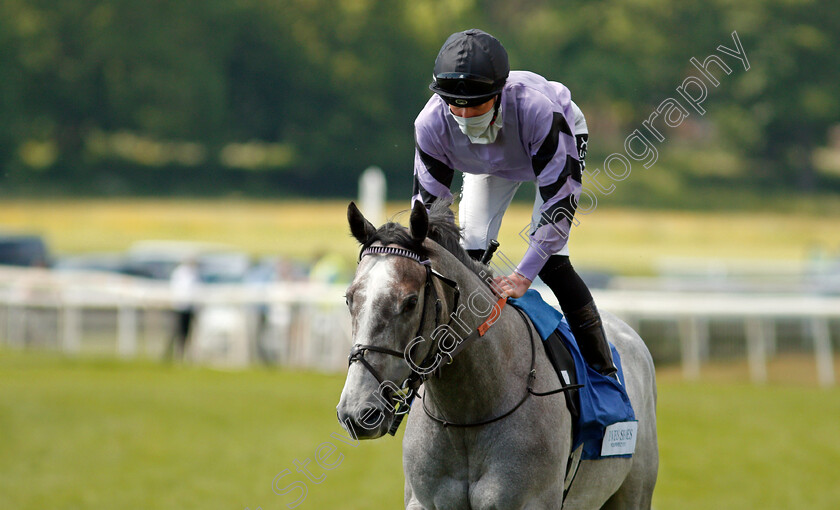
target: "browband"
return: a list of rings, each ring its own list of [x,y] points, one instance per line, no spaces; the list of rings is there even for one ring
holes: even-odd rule
[[[397,247],[385,246],[371,246],[362,251],[359,258],[360,259],[367,255],[374,254],[382,254],[395,255],[411,259],[423,265],[430,265],[430,259],[423,259],[417,254],[407,249]]]

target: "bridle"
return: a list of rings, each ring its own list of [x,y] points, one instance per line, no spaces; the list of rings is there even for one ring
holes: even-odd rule
[[[430,300],[434,301],[435,319],[435,329],[440,325],[440,313],[442,309],[442,302],[438,295],[434,282],[435,278],[451,288],[454,294],[453,310],[457,310],[460,296],[460,291],[457,283],[434,270],[431,266],[431,262],[428,258],[424,258],[410,250],[391,246],[371,246],[363,250],[360,255],[359,260],[368,255],[394,255],[414,260],[425,268],[425,280],[423,294],[423,302],[420,320],[417,330],[413,338],[421,337],[426,325],[427,306]],[[408,353],[373,345],[355,344],[351,349],[347,364],[359,361],[376,379],[381,387],[387,382],[380,374],[365,358],[366,352],[377,352],[405,360]],[[403,414],[407,413],[419,387],[429,374],[417,370],[413,370],[398,389],[399,396],[406,405],[395,406],[395,413],[400,419],[395,423],[397,427]],[[433,346],[418,366],[421,368],[426,367],[439,355],[439,348]]]
[[[424,330],[427,305],[431,296],[435,303],[435,328],[439,327],[442,304],[435,288],[433,278],[436,278],[454,291],[453,312],[458,310],[460,292],[457,282],[442,275],[431,267],[431,261],[408,249],[389,246],[370,246],[361,252],[359,260],[368,255],[380,254],[400,256],[411,259],[424,266],[426,273],[423,304],[419,325],[414,338],[419,338]],[[514,307],[525,323],[529,333],[529,341],[531,348],[531,364],[525,393],[515,406],[501,415],[482,421],[470,423],[453,423],[432,414],[423,401],[423,409],[429,418],[445,427],[474,427],[486,425],[500,420],[512,414],[531,396],[545,396],[582,387],[578,385],[568,385],[552,391],[540,393],[533,390],[533,385],[536,379],[536,348],[534,342],[533,328],[524,313],[518,308]],[[423,372],[414,369],[399,388],[394,396],[392,389],[389,398],[400,397],[404,405],[394,406],[395,418],[388,433],[394,435],[405,415],[408,411],[420,385],[433,373],[440,377],[441,364],[434,370]],[[483,336],[501,315],[501,310],[505,306],[507,298],[501,297],[494,305],[499,313],[491,314],[485,322],[454,346],[452,350],[446,351],[440,348],[440,343],[436,341],[418,367],[422,369],[429,366],[430,362],[443,354],[449,358],[448,364],[452,363],[454,356],[474,341]],[[381,387],[387,383],[396,386],[393,382],[385,380],[379,373],[365,358],[365,352],[376,352],[405,359],[409,357],[411,345],[403,352],[372,345],[355,344],[351,349],[348,359],[349,366],[358,361],[376,378]],[[452,321],[454,312],[450,317],[449,325]]]

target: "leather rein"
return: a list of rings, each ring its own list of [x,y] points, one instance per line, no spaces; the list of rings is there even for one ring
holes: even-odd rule
[[[454,293],[453,316],[457,310],[460,292],[457,282],[446,277],[431,268],[431,261],[407,249],[388,246],[372,246],[363,250],[359,258],[374,254],[394,255],[412,259],[425,267],[426,271],[423,306],[419,326],[414,338],[420,337],[425,325],[427,303],[431,295],[435,303],[435,328],[439,327],[442,302],[438,297],[432,278],[437,278],[452,289]],[[526,315],[519,308],[513,307],[519,314],[528,329],[531,349],[531,363],[524,395],[513,407],[503,414],[481,421],[469,423],[455,423],[436,416],[426,407],[425,398],[423,404],[423,410],[429,418],[445,427],[456,427],[463,428],[483,426],[501,420],[514,413],[531,396],[546,396],[582,387],[578,385],[572,385],[546,392],[534,392],[533,385],[536,379],[536,349],[534,341],[533,329]],[[494,304],[494,309],[482,324],[448,351],[440,349],[440,342],[436,342],[418,367],[422,369],[429,366],[430,362],[442,354],[450,358],[446,364],[451,364],[455,356],[473,342],[484,335],[500,316],[508,298],[502,297]],[[423,372],[414,369],[400,387],[399,393],[404,404],[395,409],[395,419],[389,432],[393,435],[407,412],[422,382],[427,379],[430,373],[434,373],[439,377],[442,364],[435,369]],[[409,353],[372,345],[355,344],[351,349],[348,361],[349,366],[358,361],[374,376],[381,386],[386,382],[377,371],[365,358],[365,352],[376,352],[405,359]],[[451,315],[449,325],[453,320]]]

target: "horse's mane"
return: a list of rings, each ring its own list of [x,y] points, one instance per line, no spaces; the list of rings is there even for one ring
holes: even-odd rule
[[[486,277],[490,272],[488,267],[473,259],[469,255],[461,246],[461,231],[454,221],[454,215],[450,208],[451,200],[436,200],[432,205],[429,212],[429,228],[427,237],[440,245],[473,272],[481,276],[482,271]],[[363,250],[378,241],[383,245],[394,244],[410,250],[423,257],[429,257],[429,249],[412,238],[407,228],[394,221],[389,221],[380,227],[373,236],[369,238],[362,248]]]
[[[459,228],[455,223],[453,214],[450,208],[451,200],[436,200],[431,207],[429,215],[429,230],[428,237],[439,244],[473,272],[479,275],[483,272],[485,277],[491,272],[487,266],[471,258],[461,244],[462,234]]]

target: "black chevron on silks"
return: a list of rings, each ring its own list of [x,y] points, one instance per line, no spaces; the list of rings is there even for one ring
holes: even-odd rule
[[[429,206],[438,198],[429,192],[420,184],[419,180],[415,174],[414,178],[412,196],[420,195],[424,205]]]
[[[438,160],[424,152],[419,146],[415,146],[423,163],[433,178],[448,188],[450,187],[454,176],[454,170]]]
[[[563,170],[558,177],[553,183],[539,186],[539,192],[544,202],[548,201],[557,194],[560,189],[565,183],[568,177],[570,177],[576,181],[581,183],[581,169],[579,161],[574,158],[570,155],[567,155],[565,164]]]
[[[540,218],[535,230],[544,225],[549,224],[558,224],[564,217],[571,225],[577,206],[577,202],[573,195],[570,195],[560,200],[556,203],[552,205],[540,215]]]
[[[559,135],[561,132],[573,137],[571,130],[562,113],[558,112],[554,112],[552,118],[552,124],[548,134],[536,154],[532,158],[532,165],[535,175],[539,176],[544,169],[555,155],[559,142]]]

